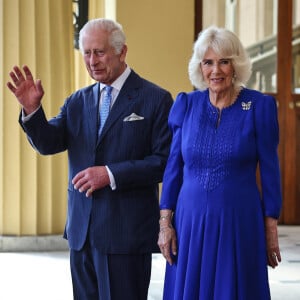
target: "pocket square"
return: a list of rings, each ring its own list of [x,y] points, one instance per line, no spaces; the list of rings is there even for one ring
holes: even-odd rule
[[[145,118],[134,113],[133,113],[123,119],[124,122],[133,121],[137,121],[142,120]]]

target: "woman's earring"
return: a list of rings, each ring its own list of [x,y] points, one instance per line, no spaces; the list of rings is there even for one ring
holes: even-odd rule
[[[236,75],[237,74],[233,73],[232,81],[233,85],[236,79]]]

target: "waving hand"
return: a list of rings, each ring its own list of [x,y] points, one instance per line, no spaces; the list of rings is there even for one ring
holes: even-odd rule
[[[44,91],[40,80],[34,81],[30,69],[26,66],[22,67],[25,74],[25,78],[19,67],[15,66],[9,74],[13,82],[14,83],[8,82],[7,87],[11,90],[22,106],[26,114],[29,114],[34,111],[40,106],[41,100],[44,94]]]

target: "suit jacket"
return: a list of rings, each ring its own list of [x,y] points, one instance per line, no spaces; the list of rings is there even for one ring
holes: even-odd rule
[[[20,122],[34,148],[40,153],[45,155],[52,154],[67,150],[69,163],[68,198],[68,211],[64,237],[68,239],[70,249],[81,250],[88,235],[92,245],[104,253],[116,253],[121,254],[158,252],[157,244],[159,212],[158,183],[161,182],[167,159],[171,140],[171,134],[167,125],[168,114],[173,101],[169,92],[140,77],[132,70],[124,84],[112,108],[99,139],[97,139],[98,123],[99,83],[87,87],[77,91],[67,98],[58,115],[47,122],[42,106],[26,123]],[[71,180],[80,171],[89,167],[98,165],[107,165],[113,174],[116,182],[116,190],[112,190],[110,186],[94,191],[92,197],[88,198],[73,187]],[[137,120],[126,118],[133,113],[141,117]]]

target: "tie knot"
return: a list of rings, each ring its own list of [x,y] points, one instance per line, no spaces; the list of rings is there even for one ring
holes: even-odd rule
[[[109,95],[111,94],[113,87],[111,86],[105,86],[104,88],[106,93]]]

